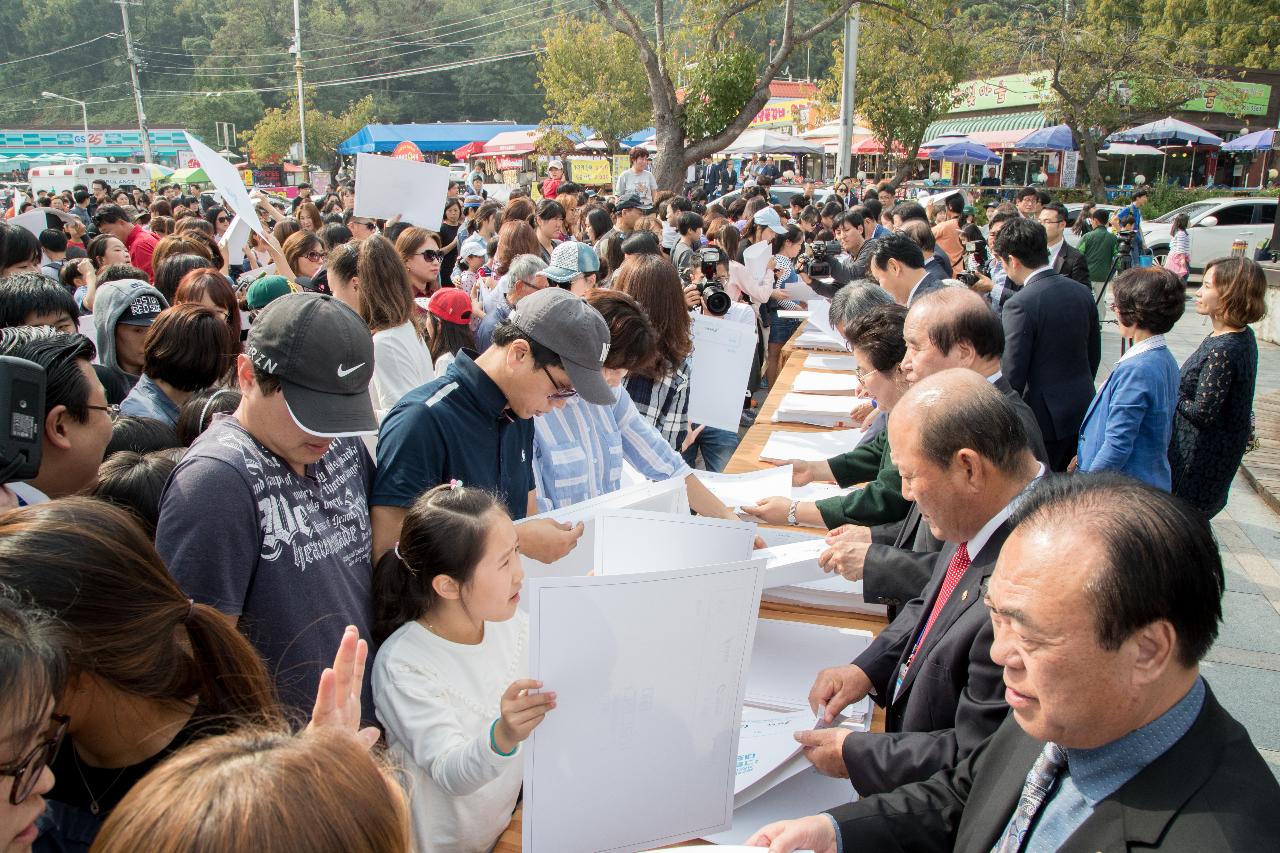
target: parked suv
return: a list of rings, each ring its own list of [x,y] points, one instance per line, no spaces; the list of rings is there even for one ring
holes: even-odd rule
[[[1162,263],[1169,250],[1171,224],[1178,214],[1186,214],[1188,218],[1188,233],[1190,240],[1190,268],[1201,271],[1209,261],[1229,255],[1234,241],[1243,239],[1248,244],[1244,255],[1251,257],[1261,241],[1271,236],[1277,213],[1277,198],[1226,198],[1198,201],[1173,210],[1154,220],[1142,222],[1143,239],[1158,262]]]

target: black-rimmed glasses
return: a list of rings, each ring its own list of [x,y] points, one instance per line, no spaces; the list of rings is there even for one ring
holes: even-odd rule
[[[443,254],[439,250],[433,249],[427,249],[418,253],[426,262],[434,262],[442,260]]]
[[[559,385],[553,376],[544,364],[541,368],[555,389],[554,393],[548,395],[548,399],[559,400],[569,399],[577,395],[576,389],[572,388],[566,388]]]
[[[15,806],[22,804],[31,794],[36,786],[45,767],[51,764],[65,735],[69,722],[69,715],[51,714],[51,718],[56,725],[51,733],[42,740],[35,748],[16,764],[6,767],[0,767],[0,777],[7,776],[14,778],[9,797],[10,803]]]

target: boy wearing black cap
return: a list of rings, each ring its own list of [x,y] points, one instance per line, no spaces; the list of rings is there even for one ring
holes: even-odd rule
[[[162,496],[156,546],[174,578],[195,601],[214,606],[236,622],[265,659],[286,708],[310,709],[323,667],[349,624],[370,637],[372,614],[368,492],[373,466],[360,436],[375,433],[377,422],[368,388],[374,370],[374,351],[367,325],[348,307],[327,294],[295,293],[276,298],[259,313],[235,369],[244,399],[233,415],[217,418],[192,446],[171,476]],[[364,714],[372,720],[372,699],[367,676],[363,688]]]
[[[461,349],[444,375],[405,395],[384,419],[379,433],[377,473],[370,499],[375,559],[394,545],[409,505],[428,488],[455,480],[502,494],[512,519],[524,519],[534,501],[532,417],[562,407],[566,399],[576,394],[597,405],[611,405],[617,401],[602,374],[611,336],[604,318],[583,300],[560,288],[547,288],[524,297],[506,320],[494,330],[491,346],[481,355]],[[573,549],[583,529],[542,520],[520,525],[519,552],[549,564]]]

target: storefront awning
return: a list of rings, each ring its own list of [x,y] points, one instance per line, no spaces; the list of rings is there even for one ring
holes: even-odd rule
[[[935,122],[927,128],[924,138],[928,140],[943,136],[966,136],[991,148],[1010,146],[1003,143],[1007,140],[1015,142],[1028,132],[1046,126],[1046,120],[1043,112],[1031,111],[992,116],[946,119]]]

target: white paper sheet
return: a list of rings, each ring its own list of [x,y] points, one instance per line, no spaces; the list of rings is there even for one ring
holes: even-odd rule
[[[232,266],[242,264],[245,258],[245,252],[252,229],[249,225],[240,215],[236,214],[229,225],[227,230],[224,234],[223,243],[227,257],[228,264]]]
[[[811,607],[839,612],[883,616],[887,616],[887,606],[867,603],[863,597],[863,581],[850,582],[837,575],[827,579],[790,586],[769,589],[764,597],[767,601]]]
[[[768,707],[780,712],[803,711],[809,714],[807,728],[813,727],[813,714],[808,702],[809,692],[819,671],[825,668],[846,665],[865,649],[872,640],[870,632],[853,629],[845,629],[778,619],[760,619],[753,648],[745,702],[760,707]],[[863,710],[855,705],[845,710],[846,714],[862,716]]]
[[[805,329],[795,340],[795,346],[801,349],[841,352],[848,352],[843,339],[836,338],[818,329]]]
[[[763,559],[700,569],[619,577],[545,578],[530,584],[529,674],[557,693],[557,706],[534,731],[525,748],[523,850],[527,853],[590,851],[629,853],[725,831],[731,825],[735,769],[742,705],[765,565]]]
[[[595,567],[595,537],[596,521],[600,514],[608,510],[638,509],[672,514],[677,517],[688,517],[689,509],[686,484],[683,478],[672,478],[664,481],[654,482],[647,481],[567,507],[538,514],[517,522],[517,526],[531,520],[548,518],[569,524],[584,523],[584,531],[575,548],[562,559],[551,564],[546,564],[525,555],[521,558],[526,577],[526,588],[530,579],[540,577],[585,575]],[[521,605],[526,604],[523,595]]]
[[[814,769],[809,768],[776,786],[757,798],[734,810],[732,824],[728,830],[705,836],[705,840],[717,845],[719,850],[728,853],[760,853],[762,848],[741,848],[736,846],[744,843],[759,830],[773,822],[807,816],[855,800],[856,795],[847,779],[836,779],[824,776]],[[811,851],[797,851],[797,853],[811,853]]]
[[[834,329],[830,322],[830,301],[825,299],[817,299],[809,302],[807,306],[808,312],[808,322],[814,327],[833,339],[839,340],[843,337]]]
[[[215,151],[188,133],[186,133],[187,142],[200,165],[231,211],[243,218],[253,231],[266,238],[269,233],[260,220],[241,177],[236,168]]]
[[[776,431],[770,434],[759,456],[760,461],[784,463],[792,460],[811,461],[824,461],[830,458],[853,450],[862,436],[863,430],[850,429],[810,433],[783,431]]]
[[[753,552],[755,558],[763,557],[767,559],[765,582],[765,589],[792,585],[824,579],[828,575],[821,568],[818,561],[820,556],[827,548],[824,538],[760,549]]]
[[[361,216],[387,219],[399,215],[402,221],[433,231],[439,231],[448,188],[449,170],[444,166],[360,152],[357,156],[354,212]]]
[[[757,282],[766,280],[768,262],[773,255],[772,248],[768,243],[758,242],[750,245],[744,251],[744,264],[752,281]]]
[[[835,394],[846,393],[851,396],[853,392],[860,388],[861,384],[856,375],[849,373],[825,373],[806,371],[802,371],[796,377],[791,389],[795,393],[818,394]],[[849,404],[851,408],[855,401],[850,400]]]
[[[856,422],[850,412],[861,401],[849,395],[830,395],[792,392],[785,395],[770,418],[775,423],[801,423],[832,428],[853,426]]]
[[[801,280],[798,279],[785,285],[789,300],[805,303],[813,301],[821,301],[826,302],[812,288]]]
[[[694,347],[691,364],[688,417],[691,424],[703,425],[736,432],[739,427],[752,362],[756,347],[756,326],[733,322],[722,318],[694,315],[692,327]]]
[[[782,465],[754,471],[736,474],[729,474],[699,470],[693,472],[699,481],[718,499],[730,508],[753,505],[766,497],[790,494],[793,470],[791,465]]]
[[[757,524],[750,522],[691,516],[677,516],[666,513],[635,510],[608,510],[596,517],[594,569],[597,575],[608,576],[671,571],[751,559]]]
[[[76,220],[78,218],[73,214],[51,208],[38,207],[35,209],[13,217],[7,221],[10,225],[24,228],[38,238],[43,231],[50,228],[48,217],[50,215],[64,222]]]
[[[238,285],[244,285],[252,282],[263,276],[268,275],[275,274],[275,264],[271,263],[264,266],[244,272],[238,279]]]
[[[809,314],[807,310],[796,310],[784,309],[777,312],[776,316],[782,319],[802,319],[807,320]]]
[[[805,710],[786,712],[756,712],[749,706],[744,709],[735,769],[735,809],[751,799],[742,795],[754,786],[764,787],[770,782],[777,783],[775,772],[800,752],[800,745],[794,740],[794,732],[810,728],[813,715]]]
[[[858,487],[841,488],[837,483],[813,482],[804,486],[792,488],[791,495],[792,500],[812,502],[833,497],[846,496]]]
[[[851,355],[840,356],[817,353],[808,353],[805,358],[804,367],[810,369],[853,372],[857,367],[857,363],[855,357]]]
[[[767,527],[760,527],[757,532],[757,536],[762,539],[767,547],[771,548],[799,542],[822,541],[823,537],[815,534],[810,531],[801,529],[791,530]]]

